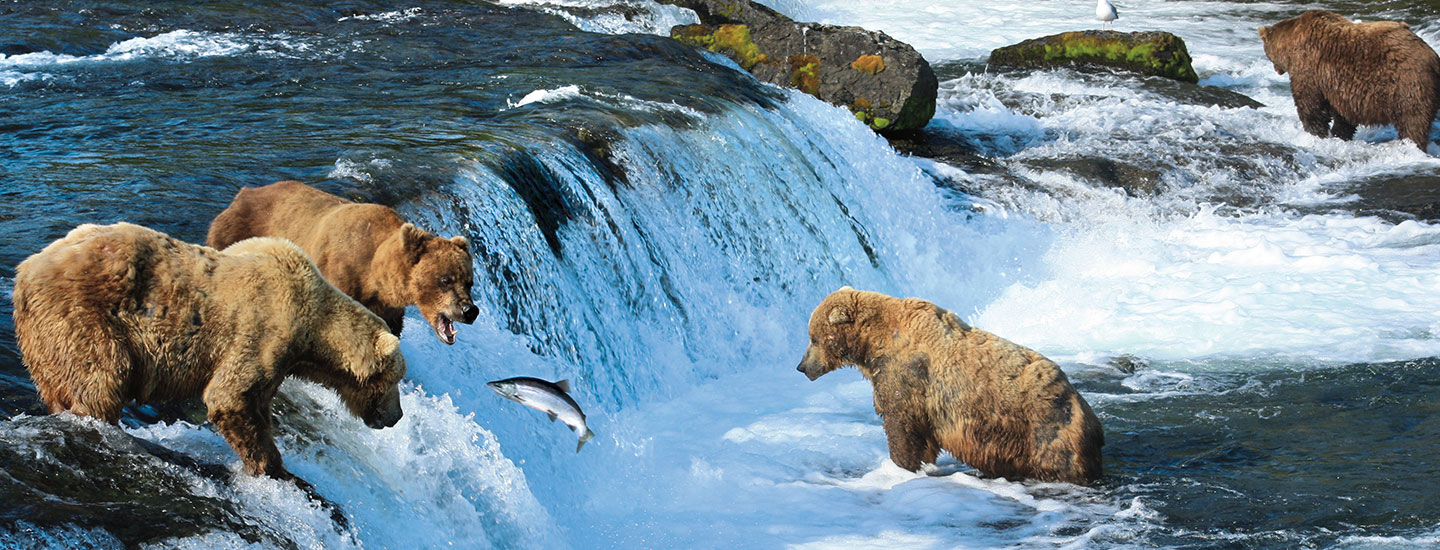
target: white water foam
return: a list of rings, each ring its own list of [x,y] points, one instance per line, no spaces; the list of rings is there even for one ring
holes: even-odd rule
[[[583,31],[610,34],[640,33],[669,36],[671,26],[698,23],[698,18],[692,11],[674,6],[661,4],[651,0],[499,0],[500,4],[531,9],[559,16]]]
[[[655,113],[664,112],[679,114],[696,121],[705,117],[702,113],[694,109],[671,102],[664,102],[644,100],[625,94],[615,94],[583,89],[578,85],[568,85],[550,89],[534,90],[521,97],[517,102],[507,98],[507,108],[511,109],[536,104],[553,104],[576,100],[584,100],[593,101],[607,105],[617,105],[631,110]]]
[[[353,20],[360,21],[378,21],[388,23],[400,23],[407,22],[419,16],[424,13],[422,8],[418,7],[408,8],[409,9],[385,12],[374,14],[365,14],[342,17],[336,20],[340,22]]]
[[[137,37],[113,44],[103,53],[85,56],[39,52],[6,56],[0,53],[0,67],[31,68],[52,67],[71,64],[86,63],[121,62],[141,58],[169,57],[178,58],[193,58],[213,56],[229,56],[247,52],[256,47],[238,35],[232,34],[177,30],[150,37]]]
[[[432,397],[411,386],[401,393],[405,416],[395,427],[373,431],[351,416],[333,392],[309,383],[287,381],[282,391],[304,411],[291,417],[306,424],[282,426],[277,441],[289,471],[314,484],[319,493],[346,513],[357,541],[335,530],[328,511],[287,482],[240,474],[238,459],[222,438],[210,429],[185,423],[128,428],[128,432],[207,462],[229,464],[235,475],[228,485],[197,477],[195,493],[235,502],[245,517],[283,534],[302,547],[357,548],[362,544],[377,547],[439,547],[461,542],[468,547],[553,548],[563,544],[548,534],[549,516],[530,495],[523,472],[502,455],[493,436],[474,422],[473,415],[461,415],[447,396]],[[215,533],[164,544],[186,547],[246,547],[243,541]]]

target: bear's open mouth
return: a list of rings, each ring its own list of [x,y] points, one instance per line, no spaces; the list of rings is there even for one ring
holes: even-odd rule
[[[439,338],[448,345],[454,345],[457,332],[451,319],[443,313],[437,313],[434,325],[434,330]]]

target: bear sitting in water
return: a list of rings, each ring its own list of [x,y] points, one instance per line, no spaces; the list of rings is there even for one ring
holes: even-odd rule
[[[855,366],[873,385],[875,410],[882,418],[893,462],[904,469],[918,470],[922,463],[933,463],[942,448],[987,475],[1089,484],[1102,476],[1101,454],[1104,438],[1099,420],[1056,364],[1033,351],[966,324],[955,315],[924,300],[899,298],[845,287],[827,296],[813,312],[809,325],[810,343],[797,369],[812,380],[843,366]]]

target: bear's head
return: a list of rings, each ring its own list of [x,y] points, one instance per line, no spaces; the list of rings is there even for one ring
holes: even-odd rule
[[[473,283],[473,269],[468,240],[461,236],[445,239],[422,230],[407,222],[401,229],[405,248],[412,262],[406,286],[410,296],[439,339],[447,344],[454,344],[456,335],[455,322],[474,323],[479,310],[473,303],[470,293]]]
[[[866,364],[870,351],[866,333],[879,316],[879,312],[875,297],[884,297],[878,293],[860,291],[845,286],[829,295],[814,309],[809,324],[809,345],[797,369],[813,381],[823,375],[844,366],[857,366],[868,375]]]
[[[1316,54],[1305,44],[1313,38],[1331,35],[1336,25],[1350,25],[1349,20],[1335,13],[1322,10],[1311,10],[1300,15],[1269,26],[1261,26],[1258,31],[1267,58],[1271,60],[1277,74],[1283,75],[1290,71],[1296,55],[1312,57]]]
[[[372,349],[362,351],[350,366],[353,383],[337,385],[336,389],[351,413],[360,418],[371,428],[380,429],[394,426],[403,416],[400,400],[398,385],[406,372],[406,363],[399,349],[399,338],[389,332],[385,324],[376,317],[376,338]]]

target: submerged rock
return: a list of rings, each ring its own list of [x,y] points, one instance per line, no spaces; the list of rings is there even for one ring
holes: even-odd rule
[[[20,542],[43,535],[26,531],[62,527],[98,529],[127,547],[216,531],[233,533],[248,542],[285,548],[285,535],[259,527],[243,517],[232,502],[196,489],[204,480],[228,477],[228,471],[222,466],[204,465],[130,436],[117,427],[88,419],[45,416],[18,418],[0,423],[0,468],[7,474],[0,477],[0,501],[17,504],[0,512],[0,538]]]
[[[1053,158],[1022,159],[1020,163],[1038,171],[1053,172],[1063,172],[1096,185],[1122,189],[1133,197],[1148,197],[1156,194],[1163,174],[1160,170],[1103,157],[1087,155],[1075,155]]]
[[[671,29],[672,38],[726,55],[762,81],[799,90],[836,105],[844,106],[876,131],[890,132],[924,127],[934,115],[939,82],[928,62],[912,47],[881,33],[858,28],[796,22],[773,10],[747,0],[659,0],[663,3],[695,10],[703,23],[696,25],[680,25]]]
[[[1123,33],[1114,31],[1089,30],[1063,33],[1029,40],[992,51],[989,63],[996,65],[1030,67],[1046,67],[1070,65],[1084,65],[1114,68],[1150,76],[1159,76],[1191,83],[1199,82],[1183,40],[1169,32],[1155,31]]]

